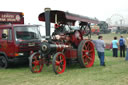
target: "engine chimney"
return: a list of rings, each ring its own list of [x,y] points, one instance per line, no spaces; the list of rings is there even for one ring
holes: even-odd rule
[[[47,39],[46,37],[47,41],[49,38],[47,37],[50,37],[50,10],[52,9],[48,8],[43,9],[45,10],[45,22],[46,30],[45,28],[46,34]]]

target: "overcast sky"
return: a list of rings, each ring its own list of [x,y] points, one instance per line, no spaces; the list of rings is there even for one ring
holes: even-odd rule
[[[124,17],[125,19],[125,23],[127,23],[128,25],[128,4],[128,0],[1,0],[0,3],[0,11],[9,11],[24,12],[25,18],[25,23],[38,24],[40,24],[38,20],[38,15],[42,12],[43,12],[45,7],[49,7],[54,10],[61,10],[66,11],[77,14],[90,17],[95,17],[99,19],[100,20],[106,20],[106,19],[111,17],[114,14],[118,14]]]

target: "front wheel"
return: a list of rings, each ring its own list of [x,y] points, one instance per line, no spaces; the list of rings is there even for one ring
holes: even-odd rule
[[[60,52],[59,52],[55,54],[53,58],[52,65],[53,65],[53,69],[56,74],[60,74],[64,72],[66,67],[66,60],[64,54]]]
[[[42,71],[43,67],[43,59],[41,58],[41,54],[37,52],[36,52],[32,54],[29,59],[29,66],[31,70],[32,73],[38,73]]]
[[[4,68],[4,69],[8,67],[8,63],[7,59],[3,56],[0,56],[0,68]]]

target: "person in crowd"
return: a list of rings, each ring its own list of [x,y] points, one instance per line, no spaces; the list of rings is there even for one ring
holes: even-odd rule
[[[125,60],[128,61],[128,36],[126,39],[127,48]]]
[[[122,35],[119,40],[120,50],[120,57],[125,57],[125,40]]]
[[[114,40],[112,40],[112,47],[113,53],[113,57],[118,57],[118,42],[117,37],[114,37]]]
[[[105,44],[102,36],[98,36],[98,40],[93,40],[94,43],[96,48],[97,52],[100,62],[100,66],[105,66],[105,53],[104,52]]]

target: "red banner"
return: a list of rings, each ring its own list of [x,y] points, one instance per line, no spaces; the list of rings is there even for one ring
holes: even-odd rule
[[[21,18],[20,14],[16,13],[18,14],[15,13],[11,13],[13,14],[9,13],[5,13],[1,12],[3,13],[0,12],[0,22],[20,22]]]

